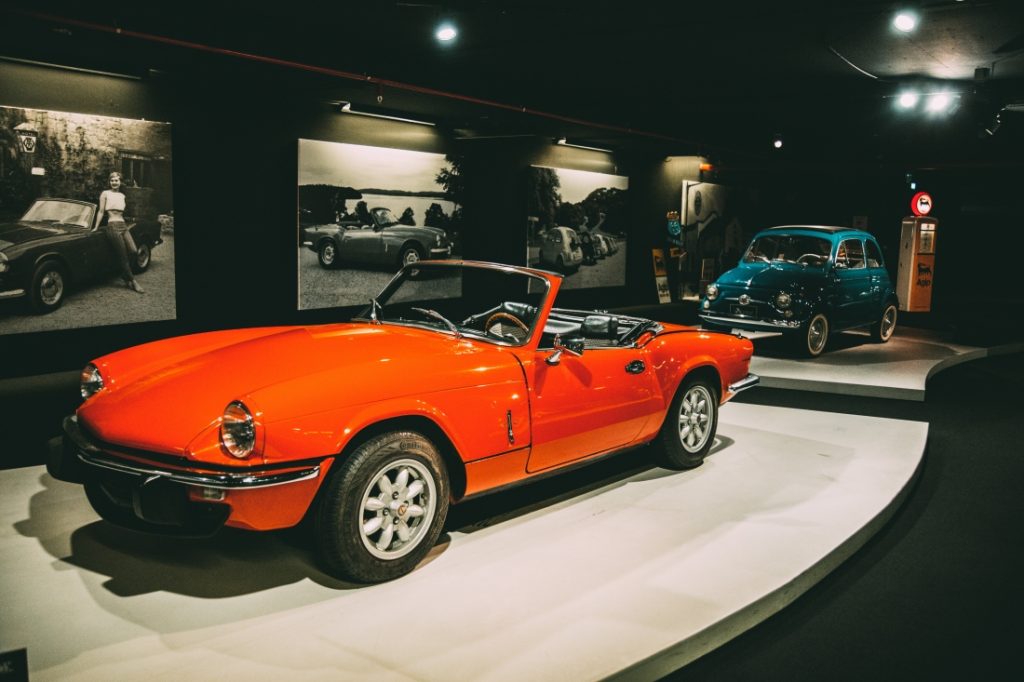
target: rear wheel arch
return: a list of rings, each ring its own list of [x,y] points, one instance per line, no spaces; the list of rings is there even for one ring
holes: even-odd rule
[[[679,383],[676,387],[676,391],[680,385],[690,378],[702,379],[714,386],[718,387],[718,395],[720,401],[725,392],[725,387],[722,383],[722,379],[718,370],[714,365],[708,364],[704,364],[690,369],[682,376]]]

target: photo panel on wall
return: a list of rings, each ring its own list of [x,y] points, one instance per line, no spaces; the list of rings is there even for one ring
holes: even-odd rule
[[[174,225],[171,161],[171,124],[79,113],[0,106],[0,334],[8,334],[176,319]]]
[[[527,265],[559,272],[565,276],[562,288],[586,288],[624,286],[626,279],[626,253],[627,239],[632,226],[628,214],[627,196],[629,181],[628,177],[610,174],[540,166],[531,166],[528,185]]]
[[[458,159],[435,153],[314,140],[300,139],[298,170],[298,309],[364,305],[380,292],[401,266],[427,259],[446,259],[460,256],[462,220]],[[449,280],[439,280],[428,298],[453,298],[463,293]]]

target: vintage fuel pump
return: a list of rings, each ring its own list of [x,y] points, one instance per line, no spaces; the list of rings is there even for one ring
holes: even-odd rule
[[[911,201],[911,207],[914,215],[905,217],[902,222],[901,229],[899,262],[897,280],[897,293],[901,310],[911,312],[930,312],[935,268],[935,243],[938,220],[928,216],[932,208],[932,199],[926,192],[918,192]]]

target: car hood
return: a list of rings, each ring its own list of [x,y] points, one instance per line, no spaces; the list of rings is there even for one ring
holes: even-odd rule
[[[32,222],[0,223],[0,249],[4,249],[14,245],[19,245],[63,236],[74,233],[79,234],[86,232],[83,228],[72,228],[56,224]]]
[[[312,327],[279,327],[195,335],[156,342],[115,353],[97,360],[108,387],[79,407],[78,415],[86,430],[105,442],[151,451],[182,455],[195,436],[217,423],[229,401],[242,400],[265,426],[318,412],[409,395],[521,378],[521,369],[513,354],[506,348],[423,329],[390,325],[349,323]]]
[[[743,263],[718,277],[717,283],[721,288],[729,290],[789,290],[798,285],[806,285],[824,281],[825,277],[824,269],[816,268],[812,269],[797,265],[758,263]]]

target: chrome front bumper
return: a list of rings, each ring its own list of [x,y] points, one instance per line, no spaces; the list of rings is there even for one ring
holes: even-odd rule
[[[782,331],[798,329],[802,325],[802,321],[784,320],[775,320],[769,321],[738,317],[728,317],[705,314],[699,314],[699,318],[703,321],[724,327],[747,328],[753,328],[774,331]]]
[[[64,420],[65,444],[65,453],[76,456],[79,461],[87,466],[144,477],[147,482],[160,479],[183,484],[215,489],[253,489],[293,483],[318,477],[320,473],[320,462],[275,465],[271,467],[253,467],[240,471],[229,471],[205,468],[202,463],[190,464],[188,469],[184,469],[129,460],[109,455],[85,436],[80,429],[76,415],[71,415]]]

